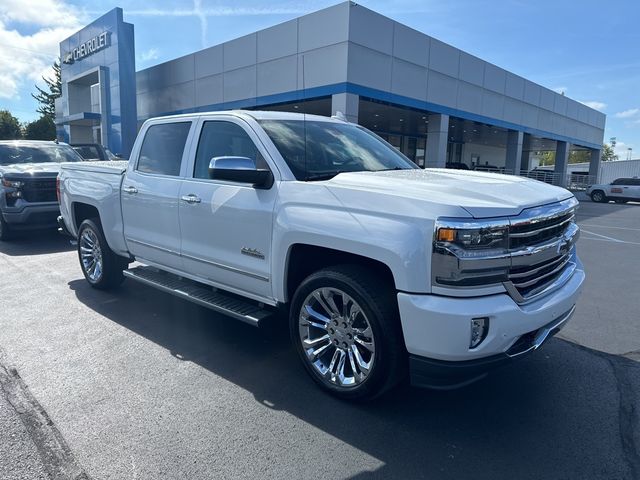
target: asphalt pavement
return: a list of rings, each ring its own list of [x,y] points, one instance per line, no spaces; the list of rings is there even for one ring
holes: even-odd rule
[[[130,281],[111,293],[92,290],[82,278],[75,253],[64,239],[51,233],[0,245],[0,414],[0,478],[185,479],[235,478],[440,479],[640,479],[640,363],[636,362],[640,344],[638,268],[640,264],[640,205],[598,205],[583,201],[578,218],[584,232],[578,246],[589,277],[576,314],[560,338],[552,339],[540,352],[497,371],[481,382],[453,392],[437,392],[404,387],[376,402],[360,405],[341,402],[319,391],[307,377],[287,339],[286,328],[277,322],[262,331]]]

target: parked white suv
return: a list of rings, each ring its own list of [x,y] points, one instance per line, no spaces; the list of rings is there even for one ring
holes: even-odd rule
[[[441,388],[460,386],[483,377],[490,368],[537,349],[545,340],[564,326],[574,311],[585,275],[574,245],[580,232],[573,219],[578,203],[569,191],[525,178],[462,170],[420,169],[376,135],[357,125],[324,117],[280,112],[234,111],[155,118],[144,122],[128,162],[94,162],[63,166],[59,178],[63,229],[77,239],[80,264],[86,280],[95,288],[110,288],[126,277],[255,325],[276,311],[288,311],[291,338],[308,373],[321,387],[345,399],[369,398],[386,391],[409,374],[413,384]],[[144,266],[127,269],[134,258]]]
[[[605,184],[589,185],[585,193],[591,197],[592,201],[601,203],[613,200],[617,203],[625,203],[629,201],[640,201],[640,178],[635,177],[631,178],[619,178],[615,180],[610,184]]]

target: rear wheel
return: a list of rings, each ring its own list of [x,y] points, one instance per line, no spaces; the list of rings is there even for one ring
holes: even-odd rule
[[[602,203],[607,201],[607,199],[603,192],[601,190],[597,190],[591,193],[591,197],[592,201],[599,203]]]
[[[11,236],[11,233],[8,224],[7,224],[2,216],[1,211],[0,213],[0,241],[5,241],[10,240]]]
[[[323,389],[343,399],[356,400],[367,400],[380,395],[394,386],[405,376],[407,356],[402,336],[395,295],[392,287],[382,285],[372,272],[360,266],[337,266],[318,271],[305,279],[295,293],[290,310],[290,334],[297,351],[308,373]]]
[[[111,250],[106,241],[98,218],[84,220],[79,228],[78,237],[78,254],[82,271],[86,279],[91,286],[97,289],[108,289],[120,285],[124,279],[122,272],[128,265],[128,259],[122,257],[116,254]]]

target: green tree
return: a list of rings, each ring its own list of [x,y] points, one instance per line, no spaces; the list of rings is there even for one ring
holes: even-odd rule
[[[55,125],[52,119],[45,115],[37,120],[26,124],[24,138],[31,140],[54,140],[56,137],[56,130]]]
[[[56,60],[53,65],[54,74],[53,78],[42,77],[49,91],[47,91],[35,85],[37,92],[36,94],[32,94],[32,97],[38,101],[41,105],[37,108],[37,112],[44,116],[49,117],[53,122],[55,119],[55,99],[61,96],[61,70],[59,60]]]
[[[21,138],[22,134],[20,124],[17,118],[12,115],[8,110],[0,110],[0,140],[8,140],[17,139]]]
[[[584,150],[577,150],[579,151],[574,151],[570,152],[570,154],[568,162],[570,164],[579,163],[590,162],[590,151]]]
[[[539,166],[545,166],[554,165],[555,163],[555,152],[553,151],[543,151],[539,152],[534,153],[539,159]]]
[[[618,160],[618,155],[616,155],[614,150],[611,145],[605,143],[602,148],[601,157],[602,161],[611,161]]]

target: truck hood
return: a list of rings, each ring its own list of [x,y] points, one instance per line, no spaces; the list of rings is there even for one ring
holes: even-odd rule
[[[0,165],[0,174],[10,176],[17,176],[21,177],[28,176],[56,176],[60,170],[60,163],[48,162],[43,163],[16,164],[8,165]]]
[[[392,171],[342,173],[324,183],[346,206],[350,203],[354,191],[374,192],[395,197],[399,196],[423,202],[450,207],[460,207],[476,218],[518,215],[523,209],[556,202],[572,197],[571,193],[565,189],[527,178],[508,175],[448,169],[413,169]]]

